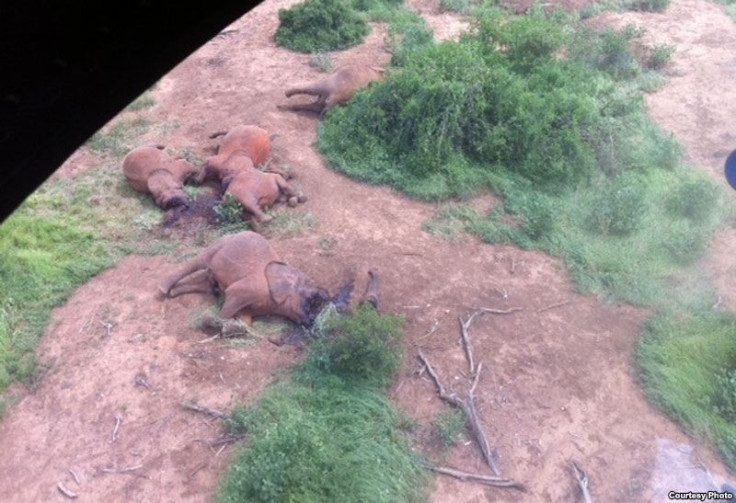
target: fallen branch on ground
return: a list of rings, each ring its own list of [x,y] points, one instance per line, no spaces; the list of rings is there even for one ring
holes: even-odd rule
[[[80,485],[80,481],[78,476],[77,475],[73,470],[69,469],[66,470],[73,476],[73,477],[77,485]]]
[[[229,417],[227,415],[217,410],[208,408],[206,407],[200,406],[193,402],[180,402],[179,404],[182,408],[193,411],[202,413],[216,418],[222,419],[226,419]]]
[[[500,477],[500,470],[492,454],[489,444],[481,427],[474,402],[474,395],[470,392],[467,400],[463,400],[455,394],[449,395],[442,384],[432,366],[420,350],[419,357],[426,367],[427,371],[434,381],[439,393],[440,398],[450,404],[459,408],[463,411],[470,422],[476,440],[487,463],[496,475]]]
[[[568,300],[566,300],[561,302],[555,303],[545,307],[538,310],[537,309],[537,313],[545,312],[546,311],[559,307],[569,304],[572,301]]]
[[[58,490],[64,495],[69,498],[71,499],[75,499],[79,496],[64,486],[62,482],[59,482],[57,485]]]
[[[469,481],[497,487],[514,488],[522,491],[526,491],[526,487],[522,484],[512,480],[499,477],[490,476],[465,472],[445,467],[432,466],[431,470],[438,473],[454,477],[463,481]]]
[[[111,443],[113,443],[117,440],[117,436],[120,426],[121,425],[123,420],[121,416],[119,415],[115,415],[116,423],[112,435]]]
[[[580,488],[583,498],[586,503],[592,503],[592,498],[588,489],[588,480],[587,475],[574,461],[570,464],[572,465],[573,473]]]
[[[126,473],[130,472],[135,471],[143,467],[143,465],[138,465],[134,466],[120,469],[110,468],[102,468],[101,471],[105,473]]]

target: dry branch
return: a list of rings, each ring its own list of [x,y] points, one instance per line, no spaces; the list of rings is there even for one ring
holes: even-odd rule
[[[460,408],[465,414],[471,424],[473,432],[485,459],[489,466],[497,476],[500,476],[500,470],[494,459],[487,440],[480,424],[475,405],[472,393],[470,393],[467,400],[462,400],[454,394],[449,395],[439,379],[434,369],[429,362],[420,351],[419,357],[424,364],[428,372],[434,381],[441,399],[452,405]]]
[[[500,477],[489,476],[480,474],[475,474],[461,471],[445,467],[432,466],[431,470],[441,474],[451,476],[463,481],[469,481],[497,487],[514,488],[522,491],[526,491],[526,487],[522,484],[518,482]]]
[[[487,313],[504,315],[509,314],[523,310],[523,308],[519,307],[511,307],[513,308],[505,309],[484,308],[480,308],[479,311]]]
[[[588,480],[587,475],[574,461],[571,463],[572,467],[573,473],[580,488],[582,495],[584,499],[585,503],[591,503],[593,502],[592,498],[588,489]]]
[[[62,482],[59,482],[57,485],[58,490],[65,496],[71,499],[75,499],[79,496],[78,495],[67,488],[66,488]]]
[[[545,307],[538,310],[537,313],[541,313],[549,310],[569,304],[572,301],[568,300],[558,302]]]
[[[77,485],[80,485],[80,481],[79,478],[75,472],[71,469],[67,469],[67,471],[71,474],[75,481]]]
[[[116,423],[112,435],[111,443],[113,443],[117,440],[117,436],[120,426],[121,425],[123,420],[121,416],[119,415],[115,415]]]
[[[110,468],[102,468],[101,471],[105,473],[126,473],[130,472],[135,471],[143,467],[143,465],[138,465],[134,466],[120,469]]]
[[[226,435],[222,437],[214,439],[193,439],[196,441],[204,443],[210,447],[216,447],[222,445],[226,445],[240,440],[246,437],[244,434],[242,435]]]
[[[210,416],[221,419],[226,419],[229,417],[227,415],[217,410],[204,407],[200,406],[193,402],[181,402],[179,404],[182,408],[202,413]]]
[[[473,358],[472,346],[469,339],[468,330],[475,316],[481,313],[478,311],[472,313],[468,319],[463,323],[462,318],[458,317],[458,320],[460,324],[461,332],[462,337],[469,366],[469,372],[471,375],[474,373],[475,369]]]

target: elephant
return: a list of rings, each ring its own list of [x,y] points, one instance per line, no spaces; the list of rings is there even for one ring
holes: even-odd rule
[[[241,321],[250,324],[253,317],[268,315],[281,316],[302,325],[311,326],[315,318],[330,299],[328,291],[319,287],[303,272],[283,262],[264,237],[254,232],[245,231],[219,238],[200,254],[163,282],[159,288],[164,295],[169,298],[188,293],[214,291],[222,292],[225,299],[219,314],[220,318],[234,318],[237,314]],[[205,276],[198,281],[181,284],[181,280],[199,271],[205,271]]]
[[[244,208],[248,212],[254,214],[256,221],[256,226],[271,220],[271,216],[265,214],[261,208],[271,206],[277,202],[287,201],[289,206],[293,207],[308,200],[303,194],[297,192],[280,174],[263,172],[255,169],[253,163],[244,151],[237,151],[230,156],[227,161],[220,166],[216,167],[211,166],[211,172],[222,178],[224,194],[231,194]]]
[[[259,127],[252,125],[242,125],[225,132],[218,132],[211,135],[211,139],[224,135],[216,155],[208,158],[205,162],[196,180],[200,184],[213,177],[221,179],[234,176],[236,172],[225,169],[224,165],[233,154],[243,152],[250,158],[254,166],[258,166],[266,162],[271,154],[271,137],[268,132]],[[267,172],[281,174],[285,179],[289,179],[290,175],[279,170],[272,168],[264,171]]]
[[[294,95],[303,94],[317,96],[317,101],[307,104],[283,105],[278,108],[295,111],[309,111],[318,113],[320,118],[324,117],[327,111],[336,105],[345,105],[357,91],[367,86],[372,82],[383,79],[383,70],[375,67],[356,65],[349,65],[341,68],[325,79],[307,86],[291,88],[284,93],[287,99]]]
[[[176,207],[186,207],[189,203],[189,199],[183,189],[183,183],[198,173],[198,169],[184,159],[172,157],[161,151],[159,147],[149,146],[142,146],[134,149],[127,154],[123,161],[123,171],[126,178],[135,190],[152,194],[155,204],[166,210]]]

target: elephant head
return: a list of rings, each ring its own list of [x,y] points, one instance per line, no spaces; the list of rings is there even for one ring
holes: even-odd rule
[[[286,264],[278,262],[272,262],[266,268],[266,276],[271,296],[279,314],[302,325],[309,326],[313,324],[316,317],[330,299],[328,291],[322,288],[317,287],[312,280],[299,270]]]

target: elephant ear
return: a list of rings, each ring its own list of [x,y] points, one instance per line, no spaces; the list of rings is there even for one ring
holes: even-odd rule
[[[270,262],[266,268],[265,273],[268,282],[270,295],[275,304],[280,306],[285,304],[292,297],[298,294],[300,288],[303,281],[303,273],[297,269],[281,262]]]

